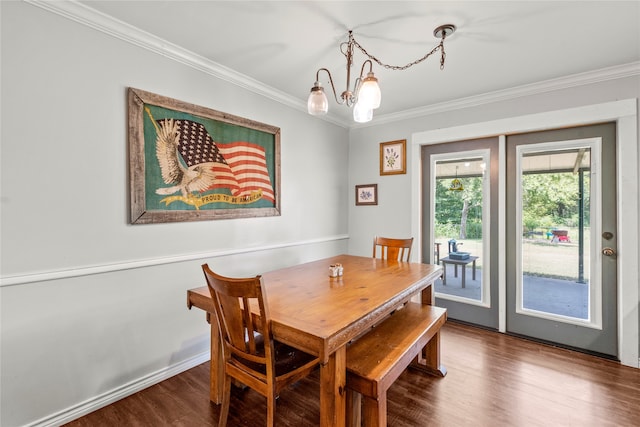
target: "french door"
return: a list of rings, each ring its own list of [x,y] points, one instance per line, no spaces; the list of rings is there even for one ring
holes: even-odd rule
[[[506,226],[507,332],[526,336],[616,358],[617,354],[616,208],[615,123],[506,136],[507,211]]]
[[[422,211],[430,213],[422,217],[422,251],[424,262],[441,264],[445,270],[443,276],[435,282],[436,305],[448,308],[448,317],[492,328],[498,328],[498,197],[498,137],[422,146],[422,187],[424,191]]]
[[[508,332],[613,357],[617,357],[616,244],[615,123],[503,136],[503,153],[499,153],[499,137],[421,146],[422,182],[422,246],[423,262],[440,263],[445,270],[442,278],[436,282],[436,304],[448,309],[449,318],[497,329],[501,312]],[[503,211],[499,210],[499,188],[505,189]],[[505,226],[503,244],[499,242],[499,226],[502,222]],[[504,183],[498,183],[500,167],[505,171]],[[499,283],[499,270],[504,271],[503,283]]]

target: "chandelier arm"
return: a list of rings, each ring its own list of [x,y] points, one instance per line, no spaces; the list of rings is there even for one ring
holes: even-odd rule
[[[368,59],[364,61],[361,68],[360,76],[361,78],[364,74],[364,71],[365,65],[369,64],[369,72],[372,72],[373,70],[372,65],[372,61]]]
[[[440,44],[435,47],[428,53],[422,57],[407,64],[403,66],[399,66],[386,64],[382,62],[377,58],[369,53],[353,38],[352,39],[354,45],[365,55],[369,58],[374,61],[381,66],[387,69],[396,70],[403,70],[407,69],[424,61],[430,56],[439,50],[441,51],[441,62],[440,68],[443,69],[444,67],[444,60],[445,56],[444,51],[444,43],[445,35],[443,34]]]
[[[329,78],[329,80],[335,100],[339,105],[341,105],[345,103],[345,99],[338,99],[337,95],[333,80],[332,81],[332,76],[330,72],[327,68],[321,68],[317,70],[316,77],[316,81],[319,82],[319,75],[321,71],[325,71],[327,74]]]

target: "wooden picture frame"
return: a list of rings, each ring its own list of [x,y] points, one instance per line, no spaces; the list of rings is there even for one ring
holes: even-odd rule
[[[392,141],[380,143],[380,175],[406,174],[406,140],[395,140],[397,141]]]
[[[368,205],[378,205],[377,184],[367,184],[365,185],[355,185],[355,203],[357,206]]]
[[[133,88],[128,88],[128,129],[131,224],[159,223],[273,216],[280,216],[280,128]]]

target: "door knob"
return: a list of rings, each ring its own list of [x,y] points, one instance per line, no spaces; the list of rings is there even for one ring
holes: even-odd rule
[[[612,256],[616,255],[616,251],[613,249],[609,247],[606,247],[602,249],[602,253],[606,256]]]

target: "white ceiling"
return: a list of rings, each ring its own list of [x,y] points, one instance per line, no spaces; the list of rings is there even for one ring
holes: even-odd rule
[[[325,67],[331,70],[338,94],[346,88],[346,61],[339,49],[340,43],[346,41],[348,30],[353,30],[356,40],[373,55],[389,65],[404,65],[423,56],[439,43],[432,31],[441,24],[455,24],[458,30],[445,41],[446,63],[444,70],[439,70],[439,53],[405,71],[391,71],[374,64],[374,71],[379,79],[383,95],[382,106],[375,111],[374,118],[394,117],[431,107],[498,93],[516,93],[544,81],[561,81],[568,86],[587,79],[601,79],[613,74],[640,75],[640,2],[635,1],[325,1],[84,1],[80,3],[151,34],[179,47],[250,78],[291,99],[299,105],[304,105],[318,68]],[[336,120],[351,126],[351,111],[330,99],[330,114]],[[352,75],[358,75],[364,56],[357,50]]]

